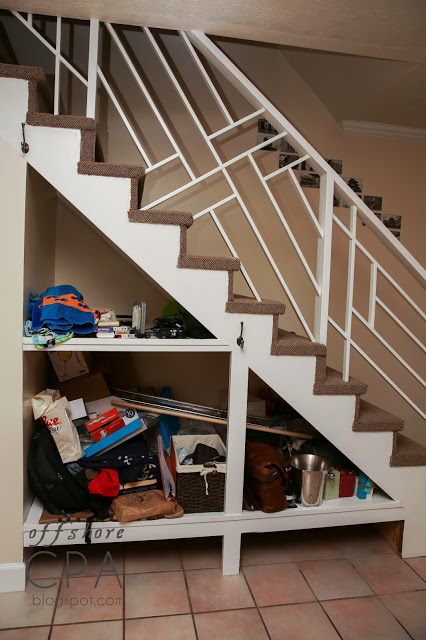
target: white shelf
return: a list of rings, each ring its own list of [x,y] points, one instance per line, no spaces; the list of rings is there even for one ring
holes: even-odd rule
[[[186,514],[182,518],[167,520],[138,521],[129,523],[107,522],[95,522],[92,526],[92,543],[115,542],[212,536],[223,536],[230,527],[243,533],[293,530],[404,520],[406,516],[400,503],[377,490],[371,499],[361,500],[355,497],[324,501],[319,507],[309,508],[301,506],[269,515],[261,512],[243,512],[238,514],[216,513]],[[63,545],[84,544],[85,523],[63,522],[61,528],[58,522],[47,525],[38,524],[43,508],[41,503],[35,498],[23,528],[24,546],[43,545]]]
[[[42,350],[37,349],[30,337],[23,337],[23,351],[45,352],[52,351],[90,351],[145,352],[230,352],[231,348],[226,340],[218,339],[165,339],[149,338],[123,339],[117,338],[111,339],[99,338],[73,338],[61,344]]]

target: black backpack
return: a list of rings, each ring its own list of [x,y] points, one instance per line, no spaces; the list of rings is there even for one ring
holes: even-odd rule
[[[54,514],[70,515],[76,512],[89,510],[94,512],[96,517],[102,520],[108,518],[108,508],[112,500],[92,494],[88,490],[85,470],[76,463],[71,463],[67,465],[63,463],[53,437],[45,424],[39,420],[33,434],[28,455],[28,472],[30,485],[34,493],[40,500],[49,513]]]

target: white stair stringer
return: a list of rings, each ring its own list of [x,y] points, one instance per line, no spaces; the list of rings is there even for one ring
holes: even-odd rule
[[[75,207],[137,265],[184,306],[217,336],[226,339],[246,364],[392,497],[403,505],[406,517],[403,551],[405,557],[426,554],[426,512],[419,508],[426,496],[426,469],[422,467],[389,467],[392,444],[392,433],[357,433],[352,431],[355,402],[355,396],[314,396],[315,356],[271,356],[272,316],[225,313],[228,281],[226,272],[177,268],[179,249],[179,226],[129,223],[127,215],[130,199],[130,179],[81,175],[77,173],[77,164],[80,159],[80,130],[26,126],[26,137],[30,150],[25,159]],[[0,77],[0,85],[2,96],[2,117],[0,121],[0,135],[20,154],[21,122],[25,122],[28,100],[28,81]],[[236,343],[240,327],[240,321],[244,321],[245,346],[242,354]]]

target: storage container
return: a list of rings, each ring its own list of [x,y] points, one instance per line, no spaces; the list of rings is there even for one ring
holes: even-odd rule
[[[187,449],[188,453],[193,453],[198,444],[204,444],[217,450],[219,455],[226,457],[226,448],[218,434],[207,434],[205,435],[194,435],[172,436],[171,453],[172,467],[175,477],[177,502],[183,509],[185,513],[217,512],[223,511],[226,470],[226,463],[215,463],[206,465],[184,465],[179,463],[177,452],[183,447]]]

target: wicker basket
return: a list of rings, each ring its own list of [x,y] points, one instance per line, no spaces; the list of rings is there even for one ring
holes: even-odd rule
[[[217,470],[213,470],[204,475],[200,474],[206,469],[201,465],[180,465],[177,456],[177,450],[184,446],[191,454],[200,442],[216,449],[220,455],[226,455],[226,448],[218,435],[214,434],[202,435],[172,436],[172,449],[171,454],[173,470],[176,478],[176,495],[178,504],[182,507],[185,513],[222,512],[224,508],[224,498],[226,467],[226,463],[220,463],[216,465]]]

